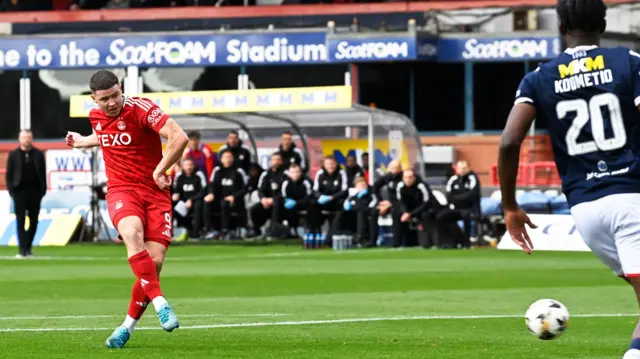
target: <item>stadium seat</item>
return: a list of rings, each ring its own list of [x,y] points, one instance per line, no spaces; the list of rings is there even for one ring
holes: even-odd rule
[[[517,197],[517,201],[521,208],[526,212],[532,214],[550,214],[549,199],[546,195],[539,191],[529,191],[525,192]]]

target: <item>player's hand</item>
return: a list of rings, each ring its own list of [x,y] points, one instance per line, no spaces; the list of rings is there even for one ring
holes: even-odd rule
[[[185,207],[188,209],[190,209],[192,206],[192,202],[191,200],[187,200],[185,203]]]
[[[204,201],[208,203],[213,202],[214,198],[214,195],[213,194],[209,194],[204,197]]]
[[[525,227],[525,224],[534,229],[538,227],[534,224],[533,224],[525,212],[518,208],[517,210],[505,211],[505,224],[510,235],[513,241],[521,247],[526,254],[531,254],[533,249],[533,245]]]
[[[411,217],[411,215],[410,214],[405,212],[406,213],[403,213],[400,219],[403,223],[408,221]]]
[[[153,174],[153,178],[156,183],[161,190],[169,189],[171,186],[172,181],[171,180],[170,176],[169,176],[163,172],[159,172],[155,171]]]
[[[65,140],[67,146],[75,148],[80,148],[81,141],[83,137],[83,136],[76,132],[72,132],[68,131],[66,135]]]
[[[174,193],[172,196],[172,200],[175,201],[179,201],[180,197],[181,196],[177,193]]]
[[[234,203],[234,197],[232,195],[228,195],[230,196],[224,197],[224,200],[232,204]]]

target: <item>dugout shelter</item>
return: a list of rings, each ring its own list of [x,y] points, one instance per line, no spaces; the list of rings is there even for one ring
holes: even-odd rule
[[[424,170],[420,140],[416,128],[406,116],[394,112],[352,103],[352,90],[350,86],[323,87],[246,90],[151,93],[138,95],[151,99],[176,120],[185,131],[198,130],[204,142],[212,145],[214,150],[225,141],[229,130],[238,130],[245,145],[251,149],[253,154],[253,161],[267,168],[269,155],[277,150],[282,132],[289,131],[293,134],[297,146],[304,153],[307,167],[312,175],[319,168],[325,155],[333,154],[341,163],[348,154],[356,155],[358,160],[363,152],[369,152],[369,168],[385,168],[391,160],[399,159],[406,168],[413,168],[424,177]],[[71,117],[86,117],[94,105],[89,96],[73,96],[70,101]],[[371,171],[370,182],[375,180],[375,171]]]

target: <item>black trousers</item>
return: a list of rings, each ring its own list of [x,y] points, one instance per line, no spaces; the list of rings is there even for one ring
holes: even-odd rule
[[[205,211],[204,209],[205,222],[209,228],[214,228],[224,232],[226,232],[231,229],[232,218],[237,218],[234,223],[236,227],[245,225],[246,221],[246,210],[244,204],[239,204],[235,201],[234,204],[224,200],[215,200],[210,203],[205,203]],[[214,221],[214,218],[219,218],[219,221]]]
[[[342,209],[342,201],[333,200],[323,205],[316,202],[309,204],[307,211],[308,211],[307,221],[311,232],[316,233],[320,233],[323,225],[328,220],[332,220]],[[330,224],[327,236],[327,241],[330,241],[330,238],[333,232],[332,226]]]
[[[377,217],[375,213],[378,209],[369,209],[345,211],[343,210],[338,213],[334,219],[333,228],[334,233],[341,231],[348,231],[356,234],[359,241],[362,244],[368,245],[375,244],[377,237]],[[376,220],[376,226],[372,226],[372,219],[374,216]]]
[[[272,222],[280,223],[282,222],[279,218],[283,216],[280,213],[282,204],[278,198],[274,198],[273,204],[268,208],[264,208],[260,202],[253,205],[249,210],[253,224],[254,229],[258,231],[264,226],[268,219],[272,219]]]
[[[311,226],[309,222],[309,211],[310,205],[306,204],[297,204],[293,209],[287,209],[283,206],[274,206],[274,220],[278,223],[282,223],[286,220],[288,224],[289,228],[295,229],[295,228],[299,227],[302,215],[302,211],[306,212],[307,219],[305,222],[305,232],[312,232]]]
[[[38,223],[38,219],[42,198],[38,191],[21,190],[14,193],[13,199],[14,203],[17,226],[17,232],[20,250],[20,254],[25,255],[30,254]],[[29,217],[29,229],[25,230],[26,215]]]
[[[203,227],[203,217],[204,213],[202,200],[196,200],[192,202],[192,207],[188,211],[186,216],[181,215],[175,211],[173,211],[173,216],[177,221],[179,226],[185,228],[190,238],[196,238],[200,237],[200,233]]]
[[[418,244],[418,233],[414,236],[409,236],[411,230],[412,224],[412,220],[405,222],[401,222],[401,217],[403,212],[399,210],[393,210],[393,223],[392,227],[393,235],[393,247],[405,247]],[[415,219],[422,224],[426,221],[427,217],[427,213],[422,213],[419,217]]]
[[[436,217],[436,221],[441,222],[456,222],[462,220],[464,224],[464,236],[459,237],[459,239],[453,245],[455,249],[459,245],[463,248],[471,248],[470,236],[471,238],[471,219],[473,212],[472,210],[458,209],[452,209],[446,208],[437,213]]]

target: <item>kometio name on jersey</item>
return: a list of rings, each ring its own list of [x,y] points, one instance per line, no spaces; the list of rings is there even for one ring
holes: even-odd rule
[[[600,55],[594,58],[587,57],[576,59],[572,61],[567,65],[561,64],[558,67],[561,79],[555,81],[555,93],[564,93],[577,90],[583,88],[613,82],[613,77],[611,69],[605,69],[604,56]]]

